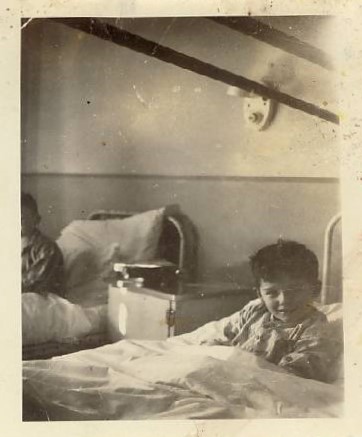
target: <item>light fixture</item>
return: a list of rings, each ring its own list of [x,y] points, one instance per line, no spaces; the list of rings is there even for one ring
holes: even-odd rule
[[[235,97],[240,97],[244,99],[243,105],[244,117],[246,126],[252,129],[260,131],[268,128],[273,120],[276,112],[277,102],[271,99],[266,98],[253,93],[247,92],[235,86],[229,86],[227,90],[227,95]],[[264,81],[263,84],[275,89],[275,85]]]

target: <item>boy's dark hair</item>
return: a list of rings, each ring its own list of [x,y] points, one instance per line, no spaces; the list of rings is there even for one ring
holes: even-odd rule
[[[250,257],[250,264],[253,275],[258,287],[261,279],[268,281],[274,281],[279,279],[281,275],[286,274],[296,279],[304,280],[310,283],[315,283],[318,279],[318,272],[319,264],[316,255],[304,245],[293,241],[284,241],[280,239],[277,243],[263,247],[257,253]]]
[[[33,196],[32,195],[28,193],[22,192],[21,195],[21,207],[23,208],[25,207],[31,210],[34,214],[39,215],[38,210],[37,203]]]

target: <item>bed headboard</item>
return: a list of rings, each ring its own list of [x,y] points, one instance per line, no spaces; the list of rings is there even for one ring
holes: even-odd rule
[[[198,241],[198,235],[195,226],[187,216],[180,212],[174,212],[164,214],[163,226],[159,242],[158,255],[160,258],[165,259],[177,265],[184,278],[189,281],[194,281],[197,279]],[[140,213],[138,212],[130,212],[111,210],[99,210],[91,213],[86,219],[93,220],[123,219]]]
[[[340,212],[339,214],[334,215],[327,224],[324,235],[324,248],[323,261],[322,278],[321,301],[322,304],[328,304],[335,303],[336,297],[333,288],[330,283],[331,275],[332,262],[333,252],[333,240],[336,227],[341,221],[342,217]],[[342,301],[342,291],[341,289],[338,297],[340,302]]]

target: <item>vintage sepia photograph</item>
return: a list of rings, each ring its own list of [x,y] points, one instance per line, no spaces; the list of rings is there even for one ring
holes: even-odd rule
[[[21,209],[22,421],[82,421],[325,418],[343,418],[344,388],[342,249],[342,211],[340,177],[340,111],[333,46],[336,17],[332,15],[239,16],[23,18],[21,24]]]

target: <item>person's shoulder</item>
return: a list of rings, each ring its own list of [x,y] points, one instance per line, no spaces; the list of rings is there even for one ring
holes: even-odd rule
[[[264,305],[261,299],[262,298],[256,298],[251,300],[243,307],[246,308],[255,309],[259,308],[264,307]]]
[[[312,323],[319,324],[326,324],[328,321],[326,316],[324,313],[314,306],[313,305],[313,310],[310,318]]]
[[[316,308],[314,308],[309,318],[304,322],[305,328],[303,336],[331,337],[331,325],[328,321],[327,317],[323,312]]]
[[[54,242],[51,238],[46,235],[41,231],[38,229],[37,229],[34,234],[34,241],[35,241],[40,244],[53,244]]]
[[[260,314],[260,315],[267,311],[265,306],[260,298],[257,298],[250,301],[242,308],[241,312],[243,316],[243,317],[247,319],[256,314]]]
[[[56,252],[60,251],[59,247],[58,246],[55,241],[46,235],[44,234],[39,230],[37,230],[35,237],[34,235],[33,243],[34,247],[39,251]]]

